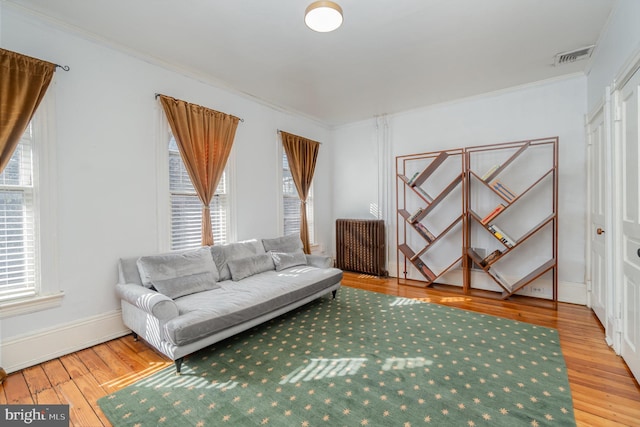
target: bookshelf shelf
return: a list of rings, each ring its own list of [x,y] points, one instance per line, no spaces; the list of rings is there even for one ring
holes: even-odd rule
[[[425,253],[428,249],[434,246],[440,239],[445,237],[454,227],[464,219],[464,215],[462,215],[448,225],[442,232],[430,240],[426,239],[428,244],[419,251],[413,257],[418,257]],[[424,236],[420,235],[424,238]]]
[[[419,214],[415,217],[415,221],[420,221],[423,219],[433,210],[462,182],[465,175],[461,174],[454,179],[453,179],[447,187],[431,202],[426,204],[426,205]]]
[[[558,137],[478,146],[435,152],[423,153],[396,157],[396,173],[398,265],[398,280],[408,278],[414,271],[419,273],[418,281],[430,286],[438,280],[445,284],[451,284],[445,274],[455,268],[462,271],[462,283],[456,283],[463,293],[492,289],[498,298],[506,299],[515,294],[557,302],[558,152]],[[449,259],[435,262],[432,255],[447,251]],[[439,243],[446,247],[446,251],[432,250]],[[459,257],[456,246],[463,248]],[[542,258],[543,264],[536,265]],[[482,280],[483,275],[489,280]]]
[[[545,273],[552,269],[556,267],[556,259],[551,259],[546,262],[512,285],[511,285],[507,291],[502,293],[502,298],[505,299],[524,287]]]
[[[531,143],[530,141],[526,141],[522,143],[516,152],[512,155],[505,161],[501,163],[499,167],[494,170],[486,177],[484,179],[485,182],[491,182],[529,147]],[[512,143],[508,143],[504,145],[512,145]],[[501,145],[499,144],[495,144],[494,146]]]
[[[450,155],[448,152],[444,151],[439,153],[435,159],[418,175],[411,187],[420,186],[439,168]]]

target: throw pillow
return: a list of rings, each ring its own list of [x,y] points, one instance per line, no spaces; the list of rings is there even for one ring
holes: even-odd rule
[[[270,252],[270,251],[287,253],[292,253],[298,250],[303,248],[302,242],[298,234],[294,234],[268,239],[262,239],[262,243],[264,247],[265,251]]]
[[[307,265],[305,253],[300,249],[293,252],[270,252],[274,262],[276,271],[280,271],[284,269],[296,266],[303,265]]]
[[[161,280],[152,280],[152,284],[158,292],[172,299],[175,299],[183,296],[208,290],[217,289],[221,287],[216,282],[214,274],[210,272],[202,273]]]
[[[207,246],[199,249],[180,252],[141,257],[137,261],[138,270],[143,285],[150,288],[153,281],[173,279],[180,277],[203,273],[211,273],[214,277],[213,282],[218,281],[218,271],[211,255],[210,249]]]
[[[270,254],[261,254],[257,255],[228,261],[228,266],[233,281],[238,281],[249,276],[274,269],[274,263]]]
[[[265,253],[264,249],[260,241],[254,239],[244,241],[211,246],[211,254],[219,272],[220,277],[220,281],[231,279],[231,274],[227,264],[231,260],[238,259]]]

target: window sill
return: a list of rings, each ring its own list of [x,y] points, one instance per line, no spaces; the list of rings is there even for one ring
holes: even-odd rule
[[[21,315],[52,308],[60,306],[65,292],[60,292],[56,294],[40,296],[22,300],[5,302],[6,303],[0,303],[0,319],[10,317]]]

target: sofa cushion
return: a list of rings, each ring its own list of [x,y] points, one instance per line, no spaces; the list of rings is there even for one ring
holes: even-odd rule
[[[172,299],[191,294],[208,290],[217,289],[221,287],[216,283],[216,276],[211,272],[204,272],[195,274],[166,279],[151,280],[153,287],[160,293]]]
[[[274,269],[274,262],[270,254],[263,254],[231,260],[229,260],[227,264],[233,281],[237,281],[256,274]]]
[[[175,253],[171,253],[141,257],[137,260],[137,264],[142,284],[147,287],[152,287],[152,282],[178,278],[205,273],[212,273],[213,279],[209,285],[210,286],[218,280],[218,271],[212,257],[208,247],[204,247],[198,249]]]
[[[185,345],[281,308],[315,293],[339,284],[342,278],[342,271],[335,268],[317,268],[309,266],[298,266],[284,272],[268,271],[248,277],[240,282],[235,282],[230,280],[219,282],[221,289],[188,295],[174,300],[181,315],[166,322],[165,329],[168,340],[175,345]]]
[[[211,246],[211,253],[220,276],[219,280],[227,280],[231,279],[231,274],[228,265],[228,261],[231,260],[243,258],[265,253],[263,245],[256,239],[220,245],[215,245]]]
[[[298,234],[293,234],[274,238],[266,239],[262,239],[262,243],[265,251],[269,252],[270,251],[291,253],[303,248],[302,242]]]
[[[275,266],[276,271],[281,271],[281,270],[296,266],[305,265],[307,264],[307,260],[303,251],[301,249],[291,252],[279,252],[271,251],[270,253],[273,259]]]

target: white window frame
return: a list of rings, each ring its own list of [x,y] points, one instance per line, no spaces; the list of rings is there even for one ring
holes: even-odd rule
[[[0,302],[0,318],[6,318],[56,307],[61,305],[64,294],[60,289],[58,276],[57,219],[57,190],[58,186],[56,162],[55,117],[54,82],[52,82],[46,95],[32,119],[33,194],[34,245],[35,273],[35,286],[32,292],[23,292],[21,296],[19,291]]]
[[[285,234],[284,224],[285,220],[284,204],[284,200],[286,196],[284,192],[284,157],[286,154],[283,146],[281,137],[279,135],[277,139],[278,145],[278,179],[279,198],[278,211],[279,224],[278,228],[280,236]],[[313,179],[308,195],[306,209],[307,207],[307,219],[309,231],[310,246],[316,246],[315,239],[316,234],[314,214],[314,181]],[[295,196],[298,201],[300,201],[296,191]]]
[[[171,232],[172,226],[170,185],[169,168],[169,143],[171,136],[171,130],[162,107],[157,103],[157,127],[156,148],[158,193],[158,235],[159,237],[158,246],[159,251],[164,252],[175,251],[172,249]],[[227,231],[226,229],[227,242],[232,242],[236,240],[236,225],[235,171],[235,150],[233,147],[227,161],[225,173],[228,180],[227,185]],[[221,243],[214,241],[214,244]]]

